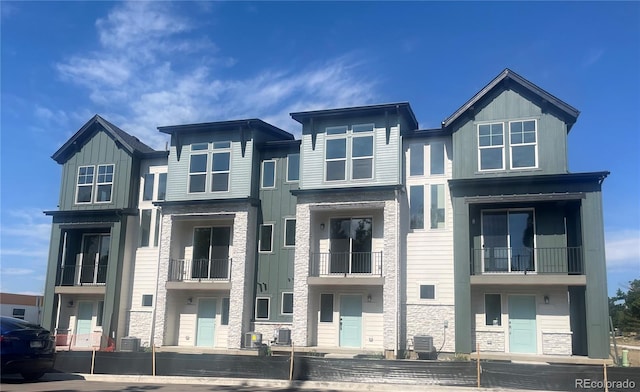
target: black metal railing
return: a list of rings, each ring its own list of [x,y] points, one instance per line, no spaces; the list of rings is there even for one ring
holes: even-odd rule
[[[471,264],[471,275],[478,275],[492,273],[504,273],[525,274],[529,273],[546,274],[556,274],[579,275],[584,274],[582,247],[525,248],[494,247],[490,248],[471,249],[472,253]]]
[[[230,278],[231,262],[231,258],[226,258],[222,259],[171,259],[169,263],[169,272],[168,281],[228,281]]]
[[[324,276],[336,276],[361,275],[382,276],[382,252],[325,252],[323,253],[312,253],[310,259],[310,267],[309,276],[315,277]]]
[[[105,265],[74,265],[62,266],[59,272],[57,285],[62,286],[74,286],[97,285],[102,285],[106,284],[107,273],[108,265],[104,264]]]

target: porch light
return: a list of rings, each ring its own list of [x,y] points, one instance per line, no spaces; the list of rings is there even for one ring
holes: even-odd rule
[[[370,303],[372,302],[372,298],[371,294],[368,294],[367,298],[367,302]]]
[[[186,304],[188,305],[192,305],[193,303],[193,299],[194,298],[191,297],[187,298]]]
[[[69,300],[67,305],[69,306],[67,307],[72,307],[74,306],[74,302],[73,300]]]
[[[320,229],[323,230],[325,229],[325,224],[323,223],[320,224]]]
[[[548,295],[545,295],[544,298],[544,302],[545,304],[549,304],[550,303],[550,299]]]

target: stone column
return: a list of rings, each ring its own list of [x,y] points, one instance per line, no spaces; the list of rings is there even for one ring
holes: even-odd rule
[[[294,263],[294,300],[292,334],[292,341],[298,346],[308,346],[308,330],[309,310],[309,293],[307,281],[309,270],[311,230],[310,213],[309,204],[304,204],[300,202],[300,197],[299,195],[296,211],[296,245]]]

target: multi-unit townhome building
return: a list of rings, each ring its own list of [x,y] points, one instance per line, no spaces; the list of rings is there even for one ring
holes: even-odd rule
[[[71,348],[118,346],[122,338],[135,336],[148,346],[230,350],[253,347],[261,335],[264,344],[289,344],[315,351],[379,352],[388,357],[403,356],[427,336],[436,351],[470,353],[479,348],[482,352],[608,358],[608,321],[601,185],[608,172],[570,173],[567,158],[567,136],[580,112],[507,68],[444,121],[439,129],[421,129],[410,104],[405,102],[290,113],[301,126],[298,136],[256,118],[158,127],[171,138],[167,151],[156,151],[96,115],[52,156],[63,168],[59,210],[45,212],[54,218],[45,296],[44,325],[57,331],[59,344]]]

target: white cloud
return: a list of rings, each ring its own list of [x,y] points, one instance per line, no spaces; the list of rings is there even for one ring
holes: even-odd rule
[[[606,233],[606,256],[608,268],[621,268],[635,266],[640,269],[640,230],[624,230]]]
[[[35,271],[31,269],[19,268],[3,268],[0,273],[4,276],[11,276],[28,275],[34,273]]]
[[[219,75],[219,67],[231,67],[241,60],[222,55],[209,37],[200,33],[198,22],[181,15],[171,4],[163,2],[133,2],[117,4],[107,16],[97,20],[96,25],[99,41],[97,49],[88,53],[78,53],[56,65],[60,78],[88,89],[88,97],[102,115],[151,146],[162,149],[167,138],[157,131],[156,126],[259,117],[287,130],[299,129],[299,125],[289,118],[289,112],[303,110],[366,104],[375,99],[375,80],[361,74],[357,60],[360,56],[345,56],[310,65],[300,69],[257,69],[254,74],[243,78],[224,78]],[[199,61],[181,63],[184,54],[190,54]]]

